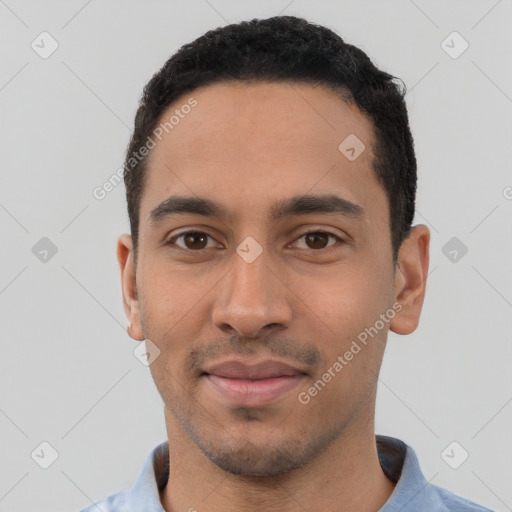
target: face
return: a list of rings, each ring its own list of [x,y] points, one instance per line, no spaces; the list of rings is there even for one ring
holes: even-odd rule
[[[372,171],[373,124],[355,108],[327,89],[303,84],[221,84],[199,88],[175,102],[162,117],[163,122],[192,97],[196,103],[151,150],[141,206],[137,266],[133,260],[132,245],[128,235],[121,236],[117,249],[123,277],[125,306],[134,339],[148,339],[161,351],[149,367],[165,405],[168,428],[182,432],[212,463],[233,474],[274,475],[302,467],[325,450],[344,433],[353,432],[373,419],[376,383],[389,327],[402,334],[415,329],[423,292],[414,291],[415,307],[399,301],[411,279],[408,273],[395,270],[392,260],[387,196]]]

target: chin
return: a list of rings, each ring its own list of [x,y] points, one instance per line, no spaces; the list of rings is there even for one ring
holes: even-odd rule
[[[308,439],[301,437],[284,439],[280,436],[269,435],[258,441],[254,439],[217,439],[218,443],[208,438],[195,439],[196,443],[203,454],[214,464],[225,472],[235,475],[239,475],[260,477],[286,474],[305,466],[326,449],[332,440],[332,436],[318,436]]]
[[[243,450],[235,452],[205,453],[206,456],[217,466],[224,471],[234,475],[253,476],[257,477],[274,476],[288,473],[301,467],[307,464],[308,460],[305,460],[296,453],[291,457],[289,453],[280,450],[270,453],[265,453],[260,449],[254,450]]]

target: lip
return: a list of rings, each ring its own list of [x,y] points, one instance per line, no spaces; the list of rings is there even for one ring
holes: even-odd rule
[[[274,360],[266,360],[256,363],[250,363],[239,360],[230,360],[212,365],[204,369],[204,373],[221,377],[235,379],[247,379],[251,380],[266,379],[287,376],[292,376],[304,374],[300,369],[280,361]]]
[[[228,401],[232,406],[247,407],[254,407],[266,405],[277,399],[298,385],[305,375],[300,369],[279,361],[268,360],[255,364],[248,364],[241,361],[230,360],[207,368],[202,376],[215,394]]]

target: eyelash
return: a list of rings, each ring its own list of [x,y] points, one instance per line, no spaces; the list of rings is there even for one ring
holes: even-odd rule
[[[332,232],[319,230],[313,230],[304,233],[299,236],[296,240],[298,240],[310,234],[323,234],[333,238],[339,243],[331,244],[331,245],[321,249],[308,249],[311,251],[320,253],[321,252],[325,253],[331,250],[335,249],[341,244],[347,243],[340,237]],[[174,245],[175,241],[180,238],[190,234],[198,234],[205,235],[212,239],[214,238],[208,233],[196,230],[190,230],[181,233],[169,239],[165,244],[166,245],[170,246]],[[198,253],[203,251],[206,249],[201,249],[195,250],[181,247],[177,246],[178,249],[183,251],[190,252]]]

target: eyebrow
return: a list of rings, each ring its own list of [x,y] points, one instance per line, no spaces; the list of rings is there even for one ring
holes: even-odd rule
[[[330,214],[357,219],[362,219],[365,215],[365,211],[362,206],[333,194],[325,195],[301,195],[279,200],[270,207],[268,220],[277,220],[288,217],[316,213]],[[163,200],[158,206],[151,210],[149,217],[149,224],[155,226],[165,219],[182,214],[191,214],[220,219],[220,220],[230,218],[228,211],[221,205],[207,198],[201,197],[175,196]]]

